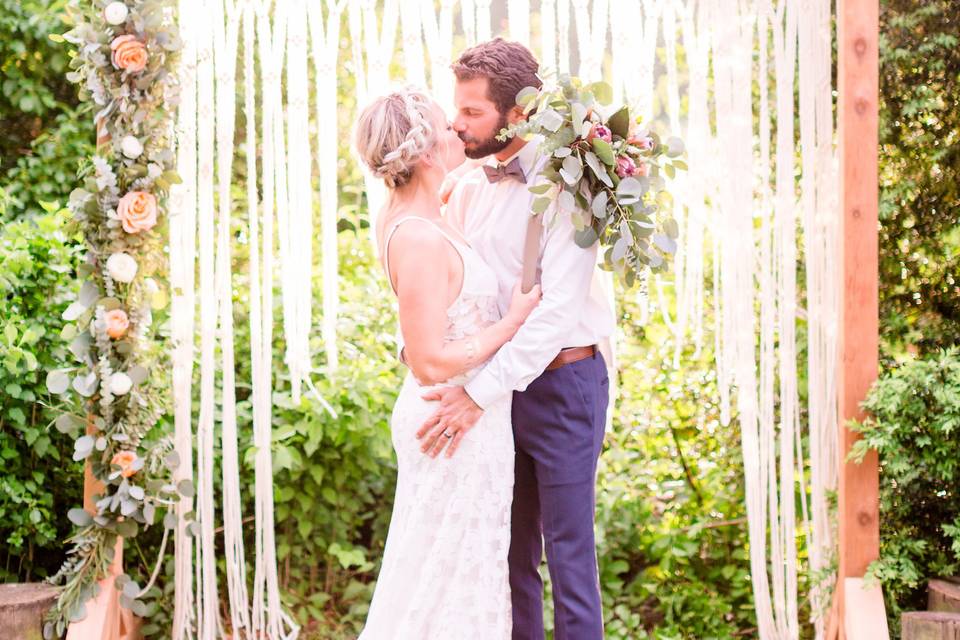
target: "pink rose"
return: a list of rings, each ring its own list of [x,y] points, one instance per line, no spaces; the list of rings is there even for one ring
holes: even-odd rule
[[[123,196],[118,203],[117,212],[125,232],[132,234],[150,230],[157,224],[157,205],[155,196],[147,192],[139,191],[132,191]]]
[[[129,319],[125,311],[121,309],[114,309],[105,313],[106,328],[106,332],[111,339],[118,339],[123,337],[129,328]]]
[[[137,471],[132,467],[137,458],[136,454],[131,451],[120,451],[114,455],[111,461],[111,465],[116,465],[120,467],[122,477],[128,478],[134,475]]]
[[[119,69],[126,70],[132,73],[136,73],[142,71],[146,66],[148,57],[145,44],[132,35],[122,35],[115,38],[111,43],[112,57],[113,64]]]
[[[628,144],[637,147],[642,150],[650,150],[653,146],[653,141],[651,137],[647,136],[631,136],[628,140]]]
[[[588,141],[598,138],[610,143],[612,140],[612,134],[608,127],[601,124],[594,124],[591,129],[587,137]]]
[[[631,158],[627,156],[619,156],[616,162],[616,166],[615,170],[617,175],[622,178],[635,175],[637,170],[637,166]]]

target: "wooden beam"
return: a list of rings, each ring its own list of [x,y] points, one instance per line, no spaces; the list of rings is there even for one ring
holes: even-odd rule
[[[842,294],[839,323],[839,465],[839,609],[841,637],[849,630],[847,599],[852,592],[847,588],[846,578],[862,578],[868,566],[879,554],[879,504],[878,459],[874,450],[860,464],[848,463],[846,458],[858,435],[845,427],[847,420],[864,418],[860,405],[878,374],[879,328],[878,279],[878,191],[879,13],[878,0],[838,0],[838,117],[840,165],[841,215],[840,227]],[[871,640],[887,636],[874,635]]]
[[[889,633],[882,593],[878,584],[867,588],[862,578],[847,578],[842,582],[843,600],[847,606],[847,614],[844,619],[844,635],[847,640],[879,640],[889,638]]]

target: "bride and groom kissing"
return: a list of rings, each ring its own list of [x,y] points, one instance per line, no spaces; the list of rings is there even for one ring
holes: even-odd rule
[[[577,247],[572,220],[548,208],[540,235],[526,238],[533,194],[529,190],[546,160],[535,140],[496,137],[502,129],[525,118],[515,98],[523,87],[540,85],[537,60],[524,46],[497,38],[467,49],[454,64],[456,116],[449,122],[443,108],[423,92],[408,87],[377,98],[362,111],[355,126],[355,145],[359,157],[390,193],[376,220],[379,253],[386,277],[398,301],[402,356],[409,369],[391,417],[392,442],[399,462],[396,495],[381,568],[361,640],[543,640],[543,583],[538,569],[545,551],[554,600],[554,631],[556,640],[601,640],[603,627],[594,532],[595,476],[605,428],[609,388],[606,366],[597,346],[611,334],[615,322],[604,293],[593,283],[598,247]],[[539,284],[526,293],[518,286],[526,255],[534,255]]]

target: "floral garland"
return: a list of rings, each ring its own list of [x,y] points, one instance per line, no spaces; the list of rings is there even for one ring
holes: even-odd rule
[[[52,581],[64,585],[43,629],[46,638],[63,635],[68,623],[85,618],[85,603],[98,594],[98,582],[109,570],[118,537],[131,538],[155,523],[158,510],[165,510],[180,494],[193,495],[189,480],[173,487],[170,479],[178,461],[168,436],[149,441],[148,436],[168,407],[164,354],[152,314],[165,308],[167,295],[153,277],[165,272],[163,204],[172,184],[180,182],[174,168],[173,123],[179,92],[176,70],[181,45],[176,23],[175,0],[73,0],[68,9],[75,27],[61,37],[75,46],[67,78],[79,85],[80,100],[92,102],[96,112],[97,152],[81,173],[84,185],[71,193],[72,227],[83,237],[88,253],[78,276],[84,280],[77,299],[63,314],[68,323],[63,333],[79,363],[75,368],[49,371],[46,386],[70,408],[55,421],[59,430],[76,435],[74,460],[84,460],[103,489],[95,498],[95,514],[74,507],[67,516],[77,526],[67,560]],[[121,604],[143,618],[150,612],[143,599],[147,591],[125,574],[116,580]],[[162,520],[165,529],[161,555],[170,529],[178,524],[172,509]]]

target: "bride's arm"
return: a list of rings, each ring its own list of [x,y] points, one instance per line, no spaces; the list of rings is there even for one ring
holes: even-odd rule
[[[398,229],[391,243],[391,269],[398,298],[401,331],[403,335],[405,360],[419,382],[426,385],[437,384],[466,371],[487,360],[504,344],[510,340],[540,299],[539,287],[535,287],[528,295],[515,292],[513,303],[505,317],[468,338],[448,342],[444,340],[448,320],[447,300],[457,292],[450,290],[450,274],[460,259],[447,241],[437,233],[423,233],[422,228],[411,227]]]

